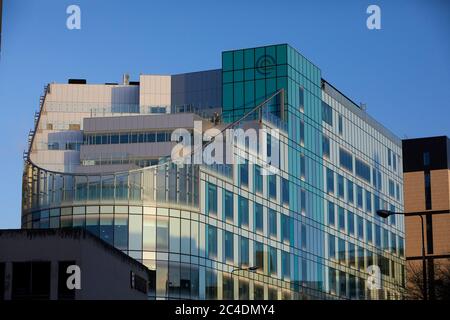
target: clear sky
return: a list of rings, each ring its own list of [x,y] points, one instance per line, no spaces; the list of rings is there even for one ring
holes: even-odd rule
[[[231,49],[288,42],[322,70],[322,76],[356,102],[366,102],[370,114],[401,138],[440,135],[450,135],[450,0],[399,0],[393,1],[337,0],[263,0],[181,1],[129,0],[4,0],[2,45],[0,63],[0,151],[1,182],[0,187],[0,228],[20,228],[22,155],[44,85],[50,82],[66,82],[68,78],[86,78],[91,83],[119,82],[123,73],[129,72],[132,80],[137,80],[140,73],[171,74],[221,67],[221,51]],[[81,7],[81,30],[67,30],[66,25],[66,7],[75,3]],[[381,30],[370,30],[366,28],[367,8],[371,3],[381,7]]]

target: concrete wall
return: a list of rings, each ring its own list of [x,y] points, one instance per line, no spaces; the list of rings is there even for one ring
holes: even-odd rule
[[[147,295],[141,292],[131,288],[130,275],[131,271],[148,281],[148,269],[125,254],[83,230],[78,229],[66,230],[0,230],[0,262],[6,262],[6,280],[5,299],[11,298],[12,262],[41,261],[51,261],[51,299],[57,299],[58,275],[58,261],[75,261],[81,269],[81,290],[76,291],[75,299],[131,299],[142,300],[147,299]]]

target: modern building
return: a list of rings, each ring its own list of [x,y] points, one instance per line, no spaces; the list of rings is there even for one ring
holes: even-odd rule
[[[403,140],[404,193],[406,244],[407,271],[408,287],[413,294],[423,278],[422,255],[422,226],[420,214],[423,220],[424,242],[426,260],[426,277],[428,284],[428,298],[433,299],[440,294],[435,289],[434,283],[439,280],[440,268],[450,265],[450,165],[450,140],[445,136],[433,137]],[[420,289],[416,296],[421,297]]]
[[[98,299],[145,300],[154,293],[155,273],[148,270],[145,266],[81,228],[68,228],[64,229],[26,230],[0,230],[0,300],[87,300]]]
[[[356,104],[322,78],[321,70],[289,45],[283,44],[222,52],[222,69],[175,75],[140,75],[138,82],[133,82],[125,75],[122,83],[88,84],[86,80],[71,79],[68,84],[48,84],[42,97],[34,128],[29,137],[29,149],[24,155],[22,227],[27,229],[71,227],[84,227],[156,272],[156,295],[158,299],[400,299],[404,280],[404,239],[403,216],[387,221],[377,217],[374,211],[380,208],[403,210],[402,141],[368,115],[364,108]],[[233,146],[227,155],[240,164],[195,163],[197,148],[186,151],[193,163],[180,165],[170,159],[174,146],[185,139],[171,135],[176,128],[184,128],[190,135],[203,134],[212,138],[210,142],[200,142],[200,151],[211,151],[220,140],[218,134],[229,129],[264,129],[270,134],[257,136],[257,143],[250,134],[241,140],[229,135],[223,140]],[[365,285],[372,265],[381,267],[381,286],[375,289]]]

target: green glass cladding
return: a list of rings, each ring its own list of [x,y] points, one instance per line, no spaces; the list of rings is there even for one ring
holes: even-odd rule
[[[288,46],[286,44],[222,52],[223,98],[223,117],[226,122],[237,120],[282,88],[287,89],[288,77],[288,67],[287,62],[288,50]],[[268,108],[271,113],[279,114],[279,104],[273,103]]]

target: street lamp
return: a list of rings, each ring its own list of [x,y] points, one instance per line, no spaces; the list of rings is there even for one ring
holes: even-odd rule
[[[427,300],[427,287],[426,260],[425,252],[424,231],[424,225],[423,218],[421,214],[418,214],[421,220],[421,225],[422,247],[422,260],[423,282],[423,300]],[[379,216],[386,219],[387,218],[392,215],[403,215],[405,214],[401,212],[397,212],[386,210],[377,210],[376,213]]]

